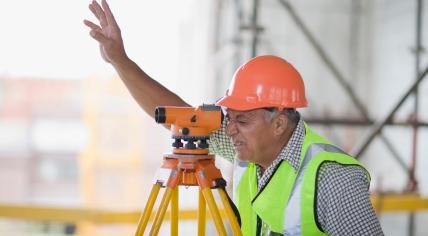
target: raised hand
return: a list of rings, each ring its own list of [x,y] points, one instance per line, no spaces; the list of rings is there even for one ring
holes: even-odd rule
[[[90,34],[93,38],[99,42],[101,55],[104,60],[114,65],[115,64],[120,63],[128,59],[125,51],[122,38],[120,29],[106,1],[104,0],[101,1],[101,7],[97,1],[93,0],[91,4],[89,4],[89,8],[91,11],[99,21],[99,25],[96,24],[88,20],[84,20],[84,24],[91,29]]]
[[[124,47],[120,29],[106,1],[101,0],[101,6],[94,0],[88,5],[91,11],[99,21],[99,25],[85,19],[83,23],[91,29],[90,34],[93,38],[99,42],[101,54],[104,60],[111,63],[130,92],[135,99],[145,112],[153,117],[155,108],[160,105],[179,106],[190,106],[174,93],[169,90],[146,74],[140,67],[127,56]]]

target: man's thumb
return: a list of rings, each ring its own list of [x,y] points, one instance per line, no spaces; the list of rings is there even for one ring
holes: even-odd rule
[[[108,41],[108,38],[106,37],[101,33],[94,30],[91,30],[90,32],[90,36],[92,37],[99,42],[99,43],[104,44]]]

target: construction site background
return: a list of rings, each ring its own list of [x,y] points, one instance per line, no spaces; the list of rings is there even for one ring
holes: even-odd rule
[[[224,93],[235,69],[244,61],[255,54],[275,54],[285,57],[297,67],[305,80],[310,106],[302,111],[304,119],[317,131],[352,154],[403,97],[405,101],[381,131],[393,146],[388,148],[378,135],[359,158],[371,173],[373,201],[386,235],[426,235],[428,218],[428,183],[427,160],[428,82],[418,84],[417,96],[404,97],[406,92],[426,69],[428,58],[424,48],[428,33],[428,1],[374,0],[270,1],[145,1],[133,2],[110,0],[110,4],[121,27],[128,55],[153,77],[193,105],[212,103]],[[144,113],[133,99],[110,65],[102,61],[97,48],[81,21],[91,15],[84,1],[63,1],[27,2],[25,8],[18,1],[1,1],[0,6],[0,27],[3,31],[0,47],[0,235],[133,235],[139,214],[145,205],[154,176],[162,160],[162,154],[170,150],[170,133]],[[180,191],[180,209],[184,210],[179,228],[180,235],[196,234],[197,190],[183,187]],[[230,183],[231,164],[218,157],[216,163]],[[368,120],[351,97],[352,92],[367,111]],[[169,235],[167,218],[159,234]],[[209,222],[206,235],[216,235],[213,225]],[[338,78],[342,78],[352,91],[347,91]],[[412,175],[418,186],[412,186]]]

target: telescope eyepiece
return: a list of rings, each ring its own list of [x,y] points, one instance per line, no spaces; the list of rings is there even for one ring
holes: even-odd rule
[[[155,112],[155,120],[157,123],[161,123],[162,124],[166,122],[166,112],[164,107],[156,107]]]

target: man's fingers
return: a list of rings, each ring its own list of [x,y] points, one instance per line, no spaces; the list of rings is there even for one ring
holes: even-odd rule
[[[101,27],[88,20],[84,20],[84,24],[93,30],[95,30],[102,31]]]
[[[90,5],[89,3],[89,8],[90,10],[98,20],[100,19],[97,12],[96,12],[94,7],[92,3]]]
[[[105,14],[103,10],[99,4],[94,0],[93,0],[92,5],[99,18],[101,27],[103,27],[107,26],[107,22]]]
[[[91,37],[92,37],[96,40],[101,44],[105,44],[108,43],[109,39],[102,34],[103,33],[98,30],[91,30],[90,33]]]
[[[104,14],[105,12],[106,19],[109,24],[113,24],[117,26],[117,24],[113,14],[112,13],[106,0],[103,0],[101,1],[102,7],[104,10]]]

